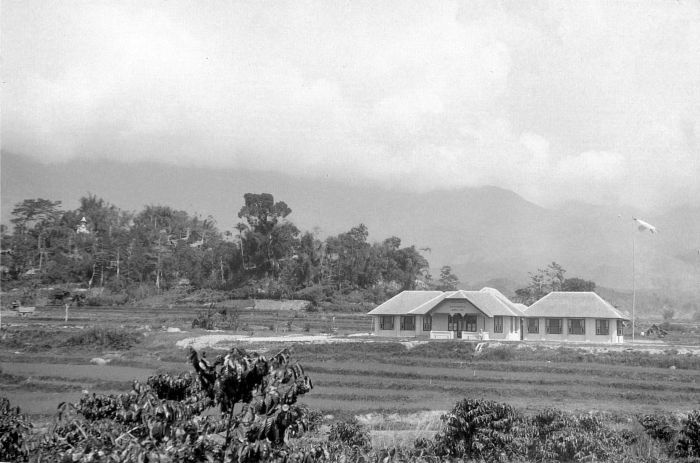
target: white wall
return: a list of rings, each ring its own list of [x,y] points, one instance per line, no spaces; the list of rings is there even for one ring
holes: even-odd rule
[[[609,327],[609,333],[606,335],[596,335],[596,318],[585,318],[585,334],[581,335],[568,334],[568,318],[562,318],[563,324],[563,330],[562,334],[546,334],[545,318],[539,318],[539,333],[528,333],[527,319],[524,319],[524,331],[523,336],[524,340],[561,341],[583,342],[606,343],[620,343],[623,341],[622,336],[617,336],[617,319],[608,319]]]

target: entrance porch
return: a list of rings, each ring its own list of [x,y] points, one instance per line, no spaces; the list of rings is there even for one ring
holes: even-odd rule
[[[482,313],[469,313],[469,308],[465,313],[456,312],[450,313],[432,313],[432,328],[429,334],[430,339],[460,339],[473,341],[490,340],[520,340],[520,317],[500,316],[489,317]]]

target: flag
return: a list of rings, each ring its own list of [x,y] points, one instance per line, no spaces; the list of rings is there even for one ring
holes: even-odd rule
[[[652,234],[658,233],[656,227],[642,220],[636,218],[632,219],[636,222],[637,222],[639,231],[643,232],[648,231]]]

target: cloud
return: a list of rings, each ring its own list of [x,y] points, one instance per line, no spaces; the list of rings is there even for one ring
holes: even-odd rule
[[[47,4],[38,1],[4,4],[2,31],[4,45],[2,135],[2,149],[40,157],[48,162],[80,157],[157,161],[279,171],[306,176],[326,176],[353,182],[379,182],[393,188],[425,190],[491,184],[509,188],[534,201],[549,205],[570,199],[651,207],[700,194],[697,134],[700,117],[700,5],[692,2],[629,4],[622,2],[467,2],[291,2],[268,5],[263,2],[213,3],[206,5],[176,2],[62,2]]]

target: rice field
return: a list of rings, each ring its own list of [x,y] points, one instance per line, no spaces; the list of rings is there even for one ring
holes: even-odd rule
[[[399,416],[390,427],[411,427],[414,431],[429,424],[429,419],[418,426],[405,417],[438,416],[464,397],[483,398],[508,403],[527,412],[550,407],[574,411],[599,411],[624,419],[643,412],[681,412],[700,408],[700,354],[665,346],[651,354],[649,350],[628,348],[614,352],[576,347],[539,346],[530,344],[493,345],[476,354],[473,345],[463,342],[404,343],[393,341],[357,341],[348,337],[344,343],[330,344],[272,342],[268,343],[241,343],[242,348],[272,353],[289,346],[313,381],[314,390],[303,398],[306,404],[336,418],[353,416],[374,417],[376,436],[387,430],[377,423],[387,423],[387,417]],[[33,415],[50,416],[61,401],[77,401],[84,391],[102,393],[128,391],[133,379],[142,380],[155,373],[187,371],[186,350],[177,347],[177,342],[192,336],[205,336],[207,332],[188,328],[196,311],[191,309],[93,309],[87,310],[75,309],[67,325],[63,320],[61,311],[40,313],[35,318],[18,320],[4,330],[0,347],[0,394]],[[65,341],[97,324],[137,335],[137,342],[127,350],[95,345],[66,345]],[[244,314],[249,325],[262,326],[258,333],[275,334],[264,326],[272,320],[300,320],[316,327],[308,332],[323,332],[330,318],[317,314],[264,312]],[[335,324],[345,333],[362,330],[368,321],[357,314],[335,314]],[[188,332],[165,332],[162,327],[175,327]],[[92,364],[91,360],[98,357],[106,361],[104,365]],[[291,323],[294,332],[307,333]],[[209,358],[219,351],[208,349]]]

